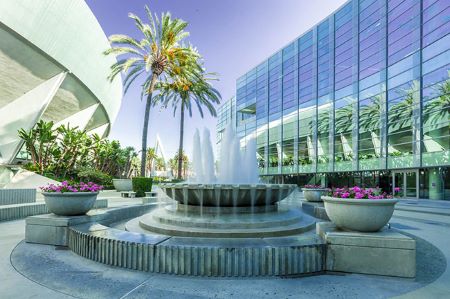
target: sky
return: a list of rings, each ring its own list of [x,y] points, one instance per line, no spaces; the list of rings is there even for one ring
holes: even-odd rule
[[[144,5],[148,5],[151,10],[159,15],[163,12],[170,11],[173,17],[182,19],[189,24],[186,29],[190,34],[188,41],[196,47],[204,58],[207,71],[218,73],[220,81],[214,83],[214,87],[220,91],[223,102],[235,95],[236,79],[308,30],[341,6],[347,0],[177,0],[86,0],[107,36],[114,34],[126,34],[137,38],[141,37],[133,21],[127,16],[130,11],[145,19]],[[109,138],[119,140],[123,146],[133,146],[140,151],[145,104],[140,98],[140,84],[137,80],[124,96],[119,114],[111,130]],[[157,107],[150,112],[148,147],[155,146],[156,134],[159,134],[167,158],[173,157],[178,149],[180,117],[179,112],[174,116],[172,109],[162,110]],[[211,132],[212,141],[215,146],[216,136],[215,131],[216,119],[206,113],[204,119],[194,110],[192,117],[186,116],[184,141],[186,153],[191,157],[193,135],[196,128],[202,130],[207,127]]]

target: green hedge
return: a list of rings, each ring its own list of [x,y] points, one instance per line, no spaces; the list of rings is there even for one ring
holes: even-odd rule
[[[142,177],[133,177],[132,180],[133,191],[136,192],[136,197],[143,197],[145,196],[145,192],[151,192],[152,190],[152,182],[153,182],[152,178]]]
[[[79,170],[77,175],[80,181],[86,182],[93,182],[100,185],[104,186],[105,189],[113,189],[112,176],[102,172],[95,169],[87,168],[86,168]]]

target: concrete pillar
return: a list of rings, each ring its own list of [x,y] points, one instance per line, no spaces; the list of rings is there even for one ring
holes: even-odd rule
[[[443,184],[443,179],[439,169],[435,168],[428,170],[428,181],[429,195],[429,199],[443,200],[444,195]]]

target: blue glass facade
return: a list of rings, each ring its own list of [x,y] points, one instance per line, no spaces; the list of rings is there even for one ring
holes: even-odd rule
[[[260,173],[268,180],[294,181],[300,184],[321,182],[329,186],[358,184],[367,185],[379,185],[386,189],[392,189],[394,185],[403,187],[405,196],[446,199],[450,199],[450,4],[449,0],[351,0],[326,19],[237,80],[236,103],[236,127],[243,144],[254,135],[257,139]]]

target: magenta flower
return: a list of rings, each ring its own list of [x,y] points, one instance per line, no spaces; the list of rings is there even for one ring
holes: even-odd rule
[[[103,186],[90,182],[87,184],[81,182],[77,184],[70,185],[67,181],[63,181],[60,185],[49,184],[49,185],[41,187],[39,188],[44,192],[58,192],[62,193],[67,192],[75,192],[73,193],[82,192],[98,192],[102,190]]]
[[[342,188],[336,188],[328,192],[328,195],[337,198],[363,199],[380,199],[393,198],[392,195],[382,191],[379,187],[373,188],[362,188],[358,186],[355,186],[350,188],[346,187]]]

